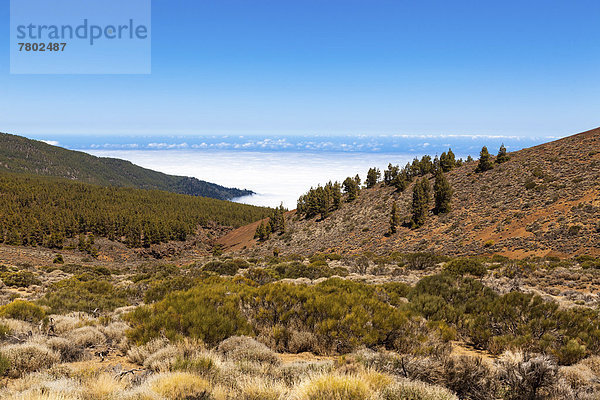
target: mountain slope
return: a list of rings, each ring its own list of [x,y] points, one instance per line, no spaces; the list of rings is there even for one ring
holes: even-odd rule
[[[118,159],[97,157],[81,152],[69,150],[41,142],[10,134],[0,133],[0,171],[32,174],[66,178],[99,185],[163,190],[175,193],[207,197],[225,200],[253,194],[252,191],[225,187],[193,178],[169,175],[140,167],[128,161]]]
[[[26,245],[62,248],[64,241],[89,233],[124,243],[131,247],[148,246],[173,241],[184,241],[191,235],[196,234],[208,226],[237,227],[265,217],[270,209],[215,199],[176,194],[163,191],[92,185],[61,178],[48,177],[0,172],[0,242],[12,245]]]
[[[409,221],[412,198],[412,185],[400,194],[392,188],[379,186],[373,189],[363,189],[355,202],[345,204],[325,220],[290,218],[286,233],[259,244],[254,251],[271,252],[273,248],[279,248],[282,253],[294,253],[309,254],[316,251],[335,251],[347,254],[367,250],[379,253],[394,251],[404,252],[433,251],[451,255],[500,254],[513,257],[542,256],[550,255],[562,257],[583,254],[600,254],[600,128],[510,154],[510,160],[485,173],[474,173],[477,160],[454,169],[446,175],[454,190],[451,213],[437,217],[431,212],[425,225],[417,230],[402,225],[396,234],[387,237],[392,202],[397,201],[404,223]],[[221,239],[221,243],[239,248],[243,241],[236,231]],[[255,242],[247,237],[245,247]],[[235,241],[229,239],[237,235]]]

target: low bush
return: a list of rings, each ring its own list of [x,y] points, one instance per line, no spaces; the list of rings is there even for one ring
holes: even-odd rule
[[[40,301],[41,304],[50,307],[53,313],[62,313],[72,311],[92,312],[93,310],[98,309],[103,312],[110,311],[128,304],[127,295],[124,291],[114,287],[113,284],[105,280],[81,280],[75,277],[60,281],[51,285],[44,297]]]
[[[172,371],[185,371],[201,375],[201,376],[209,378],[213,377],[219,374],[220,370],[220,361],[216,354],[205,352],[201,352],[191,357],[177,357],[172,366]]]
[[[299,385],[294,391],[291,397],[294,400],[368,400],[372,398],[374,394],[369,385],[362,377],[351,375],[329,374],[322,375],[310,378]]]
[[[7,335],[9,335],[11,331],[9,327],[1,323],[0,324],[0,340],[4,340]]]
[[[593,323],[598,317],[598,311],[584,307],[563,309],[554,302],[545,300],[534,294],[515,292],[499,295],[478,281],[473,279],[445,273],[422,278],[408,295],[411,308],[432,321],[443,321],[457,329],[458,333],[468,338],[472,344],[479,348],[498,354],[510,348],[522,348],[529,351],[542,353],[556,357],[562,365],[574,363],[591,353],[596,354],[600,349],[600,332]]]
[[[17,299],[6,305],[0,307],[0,317],[9,318],[32,322],[38,322],[44,318],[45,312],[43,308],[35,304],[25,300]]]
[[[440,256],[430,253],[412,253],[398,256],[402,261],[407,268],[414,270],[423,270],[435,267],[437,264],[448,260],[447,257]]]
[[[311,279],[328,278],[334,275],[346,276],[348,273],[345,268],[330,268],[325,261],[317,260],[307,265],[297,261],[289,263],[283,263],[272,266],[271,268],[279,278],[286,279],[308,278]]]
[[[276,273],[271,269],[262,268],[258,267],[254,267],[247,269],[244,273],[244,277],[251,281],[257,285],[263,285],[274,282],[279,279]]]
[[[102,400],[115,398],[118,394],[123,392],[125,388],[125,382],[119,379],[114,374],[108,373],[100,373],[93,378],[83,382],[83,390],[84,394],[83,398],[91,400]]]
[[[466,258],[458,258],[450,261],[444,266],[444,270],[451,274],[459,276],[470,275],[481,277],[485,276],[487,272],[487,268],[480,262],[474,259]]]
[[[222,275],[227,275],[231,276],[235,275],[240,267],[239,263],[232,261],[220,262],[222,261],[212,261],[205,264],[201,269],[208,272],[213,272]]]
[[[168,372],[172,370],[173,366],[177,360],[180,355],[179,349],[174,345],[169,345],[165,347],[158,350],[147,357],[143,364],[145,368],[151,371],[158,372]]]
[[[73,345],[78,346],[84,348],[97,347],[106,344],[106,338],[99,329],[93,326],[85,326],[76,329],[68,333],[67,337]]]
[[[224,355],[228,359],[236,361],[250,361],[275,365],[280,363],[279,357],[270,349],[266,346],[249,337],[243,336],[233,336],[220,343],[217,350]]]
[[[152,354],[163,348],[169,344],[167,340],[163,338],[157,338],[150,341],[143,345],[139,346],[135,346],[130,349],[127,353],[127,357],[128,361],[139,365],[143,365],[147,358]]]
[[[205,379],[189,373],[183,372],[174,372],[170,373],[163,373],[152,377],[148,382],[148,384],[152,391],[169,400],[186,400],[190,399],[197,400],[211,400],[210,387],[209,383]]]
[[[197,338],[210,345],[215,345],[227,337],[252,333],[252,329],[242,314],[239,306],[243,285],[239,284],[228,285],[220,278],[210,278],[191,290],[171,293],[163,300],[152,305],[139,307],[124,317],[133,327],[128,336],[136,343],[144,343],[163,334],[172,341],[176,341],[185,337]]]
[[[9,358],[4,355],[1,352],[0,355],[0,376],[4,376],[9,370],[11,365],[10,362]]]
[[[38,371],[50,367],[60,361],[60,355],[43,345],[34,343],[26,343],[24,344],[10,345],[0,348],[0,353],[10,362],[10,367],[8,370],[8,376],[16,378],[28,373]]]
[[[510,352],[504,354],[500,361],[499,377],[505,388],[502,398],[509,400],[516,400],[527,399],[531,400],[544,399],[548,398],[552,387],[556,381],[558,369],[555,363],[545,356]]]
[[[0,278],[6,286],[26,288],[32,285],[40,285],[41,282],[37,275],[32,272],[28,271],[19,271],[15,272],[7,272],[0,274]]]
[[[169,293],[176,291],[190,289],[197,284],[197,280],[186,276],[175,276],[175,277],[154,281],[150,285],[144,294],[144,302],[147,304],[153,303],[162,300]]]
[[[128,336],[137,343],[146,342],[163,334],[171,340],[186,337],[199,338],[211,346],[231,336],[261,333],[261,339],[279,349],[287,350],[293,332],[313,332],[318,348],[310,350],[321,352],[346,352],[361,345],[393,348],[401,342],[416,339],[423,331],[414,331],[415,325],[408,324],[412,317],[400,300],[396,306],[386,302],[394,298],[385,292],[385,287],[365,284],[339,279],[330,279],[315,285],[300,285],[278,282],[256,287],[244,279],[210,278],[188,291],[171,293],[163,300],[153,305],[140,307],[125,317],[133,327]]]
[[[83,358],[84,354],[84,347],[74,344],[71,340],[61,337],[51,337],[45,342],[46,346],[55,352],[59,354],[62,362],[74,362],[79,361]]]
[[[241,386],[239,396],[235,399],[244,400],[277,400],[282,399],[287,391],[287,388],[283,384],[275,382],[269,382],[259,378],[257,378],[244,382]]]
[[[430,385],[419,381],[401,380],[399,382],[384,389],[381,394],[381,399],[384,400],[458,400],[459,398],[450,391],[442,387]],[[473,399],[475,398],[467,397],[469,399]]]

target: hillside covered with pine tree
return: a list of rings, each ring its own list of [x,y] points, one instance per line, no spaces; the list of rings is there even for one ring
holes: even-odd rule
[[[0,171],[6,172],[23,173],[64,178],[98,185],[169,191],[174,193],[228,200],[239,197],[253,194],[253,191],[225,187],[190,177],[168,175],[163,173],[140,167],[128,161],[112,158],[97,157],[83,152],[73,151],[16,135],[0,133]]]
[[[133,248],[175,241],[184,241],[191,235],[195,235],[205,226],[213,224],[228,227],[237,227],[260,219],[267,215],[268,209],[215,199],[177,194],[161,191],[94,185],[58,178],[0,172],[0,243],[11,245],[36,246],[59,249],[82,235],[86,237],[90,234],[125,244]]]
[[[600,255],[600,128],[537,146],[506,154],[503,150],[489,149],[489,153],[482,152],[482,160],[456,160],[446,152],[439,158],[426,156],[404,167],[391,164],[386,171],[371,170],[366,175],[312,189],[299,199],[297,210],[286,215],[285,228],[267,229],[256,223],[233,232],[219,241],[231,249],[267,253],[274,252],[307,254],[319,251],[329,251],[347,254],[369,251],[376,253],[401,252],[431,252],[450,255],[475,255],[496,254],[519,258],[531,256],[551,256],[566,257],[584,254]],[[254,238],[255,231],[262,234]]]

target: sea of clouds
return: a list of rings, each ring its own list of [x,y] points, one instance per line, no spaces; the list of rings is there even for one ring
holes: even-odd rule
[[[288,137],[224,136],[166,136],[162,137],[122,136],[46,136],[40,139],[72,149],[76,149],[99,156],[125,159],[144,167],[170,174],[189,176],[226,186],[253,190],[257,195],[236,199],[235,201],[258,205],[276,206],[282,203],[288,208],[295,208],[298,197],[313,186],[359,174],[363,180],[369,167],[378,167],[383,171],[389,163],[403,165],[417,157],[427,154],[435,156],[451,147],[458,158],[471,155],[476,159],[483,144],[488,146],[491,153],[495,153],[501,144],[505,144],[508,150],[512,151],[546,142],[555,139],[550,137],[537,138],[512,136],[466,135],[389,135],[385,136],[304,136]]]

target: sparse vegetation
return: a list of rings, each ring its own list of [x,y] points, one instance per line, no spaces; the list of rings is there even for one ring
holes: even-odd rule
[[[188,240],[189,251],[183,255],[166,252],[165,261],[152,260],[152,235],[139,234],[141,248],[133,250],[113,240],[111,253],[97,254],[94,249],[107,248],[105,237],[88,224],[66,233],[43,231],[44,245],[59,248],[63,263],[55,262],[56,250],[27,247],[34,258],[0,265],[0,375],[7,384],[0,391],[0,398],[15,399],[278,399],[478,399],[590,399],[600,391],[600,331],[598,327],[598,295],[593,289],[600,281],[598,254],[575,245],[579,239],[595,240],[598,208],[587,181],[577,181],[578,187],[556,187],[553,179],[561,178],[561,162],[550,172],[546,166],[550,155],[527,164],[525,175],[507,183],[495,181],[499,175],[514,168],[521,155],[513,152],[507,161],[501,147],[492,173],[475,175],[472,167],[463,168],[450,149],[439,158],[423,157],[401,168],[390,164],[381,178],[374,167],[367,177],[368,190],[360,190],[360,178],[347,178],[343,186],[333,182],[308,192],[301,200],[298,217],[280,207],[267,213],[269,237],[257,246],[233,253],[224,245],[203,248]],[[568,252],[552,253],[543,245],[549,241],[576,248],[578,258],[563,258]],[[477,185],[479,196],[465,195],[464,185]],[[72,227],[68,211],[56,226]],[[582,186],[587,192],[585,202],[572,193]],[[464,202],[470,202],[476,218],[465,212]],[[555,207],[550,214],[541,213],[542,207]],[[558,199],[548,203],[547,189]],[[40,238],[27,236],[27,245]],[[473,258],[454,254],[480,254]],[[523,236],[511,235],[522,228]]]

